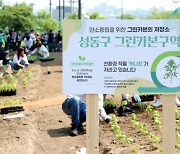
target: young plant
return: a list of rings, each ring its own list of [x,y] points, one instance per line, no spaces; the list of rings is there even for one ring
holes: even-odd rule
[[[16,77],[19,77],[23,72],[23,70],[21,69],[19,69],[16,74]]]
[[[153,143],[159,143],[160,142],[160,138],[157,136],[151,133],[149,133],[149,137]]]
[[[141,151],[140,150],[139,146],[137,146],[132,150],[133,154],[137,154]]]
[[[17,99],[13,99],[11,100],[6,100],[1,102],[0,104],[6,106],[6,107],[19,105],[20,104],[22,103],[22,100]]]
[[[131,144],[133,141],[133,139],[129,138],[121,132],[121,130],[119,126],[118,125],[117,121],[118,121],[116,116],[114,115],[112,115],[111,118],[111,122],[110,122],[112,130],[113,130],[116,136],[116,139],[124,143],[126,143]]]
[[[152,112],[153,111],[153,107],[150,105],[148,105],[146,109],[147,115],[149,116]]]
[[[162,126],[162,124],[160,120],[158,111],[154,111],[153,118],[153,122],[156,127],[160,130],[161,130]]]
[[[115,108],[116,106],[116,102],[114,100],[110,99],[105,99],[103,103],[103,107],[106,108]]]
[[[147,107],[147,105],[142,102],[139,102],[138,105],[140,109],[140,110],[144,111]]]
[[[180,134],[179,131],[176,135],[176,147],[180,148]]]

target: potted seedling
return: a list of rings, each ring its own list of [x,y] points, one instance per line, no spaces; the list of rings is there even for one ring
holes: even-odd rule
[[[27,58],[29,63],[34,63],[37,59],[37,57],[35,56],[28,56]]]
[[[114,100],[110,99],[105,99],[103,103],[103,106],[107,114],[112,113],[114,113],[114,111],[116,108],[116,104]]]
[[[39,60],[43,62],[52,61],[56,58],[49,56],[47,57],[41,57]]]
[[[16,80],[10,83],[7,83],[7,82],[3,80],[0,86],[0,95],[5,96],[9,96],[16,95],[16,93],[17,81]]]
[[[22,101],[18,99],[13,99],[11,100],[6,100],[1,102],[0,105],[6,106],[3,108],[1,108],[1,114],[6,114],[19,111],[24,111],[24,110],[22,106],[17,106],[22,103]]]

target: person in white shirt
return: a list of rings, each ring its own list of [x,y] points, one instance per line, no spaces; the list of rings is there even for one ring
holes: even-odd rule
[[[16,54],[15,54],[12,62],[10,62],[11,68],[15,70],[20,70],[18,69],[23,68],[29,65],[28,60],[26,54],[24,54],[24,48],[20,47],[20,49],[19,47]]]
[[[41,43],[37,43],[36,46],[36,47],[31,53],[29,56],[37,53],[39,56],[44,57],[48,57],[49,56],[49,52],[47,48],[43,45]]]
[[[79,132],[79,131],[83,131],[82,123],[86,121],[86,95],[84,94],[80,94],[82,95],[69,95],[64,101],[62,105],[62,109],[66,115],[71,115],[71,126],[72,124],[70,135],[73,136],[77,136]],[[103,107],[103,94],[99,94],[98,96],[98,100],[99,114],[102,119],[106,120],[111,119],[111,117],[107,115]]]
[[[34,32],[34,30],[31,30],[30,35],[30,37],[33,41],[34,46],[35,45],[36,39]]]
[[[25,51],[27,54],[29,50],[32,51],[34,50],[33,41],[30,37],[28,34],[24,39]]]

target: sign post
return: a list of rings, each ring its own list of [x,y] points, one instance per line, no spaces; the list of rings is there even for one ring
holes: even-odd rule
[[[92,94],[91,95],[87,95],[87,113],[86,132],[86,136],[87,154],[98,154],[99,152],[99,118],[98,101],[98,95]]]
[[[174,153],[175,149],[175,94],[179,94],[180,90],[180,26],[180,20],[134,20],[132,23],[132,20],[63,20],[63,93],[68,94],[88,94],[87,105],[87,150],[89,154],[98,152],[99,147],[98,146],[99,133],[97,99],[95,94],[137,94],[161,94],[168,97],[162,100],[163,104],[163,150],[164,154]]]
[[[164,95],[163,97],[162,95],[163,107],[163,138],[163,154],[175,154],[175,145],[176,141],[175,134],[175,125],[176,127],[175,118],[175,95]]]

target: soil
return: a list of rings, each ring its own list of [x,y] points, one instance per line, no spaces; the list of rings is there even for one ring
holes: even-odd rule
[[[37,61],[29,66],[25,71],[18,79],[17,95],[13,96],[0,96],[0,102],[4,100],[17,98],[23,100],[22,106],[26,109],[23,111],[24,117],[22,118],[9,119],[3,120],[4,115],[0,115],[0,154],[75,154],[77,150],[86,146],[86,135],[84,134],[74,137],[69,136],[70,126],[70,118],[61,110],[61,105],[66,96],[62,92],[62,52],[54,52],[50,55],[56,58],[55,60],[46,62]],[[131,127],[130,114],[126,116],[118,117],[119,125],[123,133],[135,140],[132,144],[121,143],[121,142],[115,140],[115,135],[111,129],[111,126],[103,121],[100,121],[100,154],[127,154],[131,153],[137,144],[140,148],[140,154],[154,154],[159,153],[159,148],[162,143],[153,145],[147,136],[142,136],[138,130]],[[152,115],[148,116],[146,112],[142,112],[138,109],[136,112],[138,120],[145,124],[149,131],[161,137],[162,136],[162,132],[158,130],[152,123]],[[35,68],[33,76],[24,87],[22,81],[25,76],[28,69],[32,68],[33,67]],[[115,96],[107,95],[119,102],[120,96]],[[48,74],[48,69],[49,65],[52,73]],[[176,148],[176,153],[180,153],[180,149]],[[162,112],[159,108],[158,111],[162,117]],[[180,127],[177,127],[177,131],[179,131]],[[4,106],[0,106],[1,109]],[[16,113],[11,113],[11,115]]]

